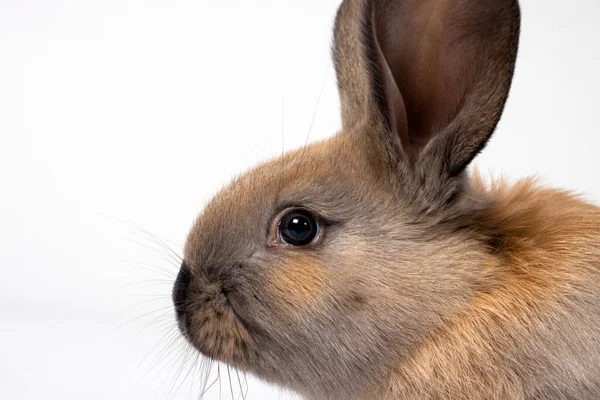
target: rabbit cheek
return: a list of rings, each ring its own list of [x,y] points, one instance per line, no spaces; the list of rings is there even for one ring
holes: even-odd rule
[[[308,254],[295,254],[283,260],[268,274],[268,284],[276,300],[280,302],[283,307],[298,310],[308,311],[311,309],[315,309],[320,299],[324,294],[328,285],[328,282],[323,265],[314,257]]]

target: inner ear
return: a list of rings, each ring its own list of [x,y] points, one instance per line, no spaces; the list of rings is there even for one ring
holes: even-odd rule
[[[365,36],[367,54],[367,59],[374,60],[374,66],[372,66],[371,78],[373,87],[374,96],[380,110],[383,110],[385,123],[386,127],[392,135],[400,139],[401,147],[397,150],[402,153],[411,148],[408,127],[407,110],[399,87],[388,62],[388,58],[384,53],[384,48],[380,45],[381,41],[381,35],[385,40],[386,34],[378,29],[377,14],[371,3],[368,3],[366,14],[367,19],[365,25],[366,32]]]
[[[385,86],[390,123],[399,135],[405,152],[412,155],[418,154],[433,141],[440,149],[431,150],[430,153],[443,154],[444,160],[437,160],[444,170],[439,173],[458,174],[483,147],[497,125],[510,89],[518,45],[520,19],[518,3],[513,0],[374,0],[372,14],[379,65]]]
[[[435,133],[440,131],[456,117],[473,78],[469,69],[475,70],[474,61],[475,49],[464,50],[473,44],[467,32],[461,32],[475,15],[470,15],[469,10],[460,9],[462,1],[448,0],[423,0],[419,1],[380,1],[373,14],[378,46],[383,57],[381,68],[391,75],[385,79],[393,81],[392,97],[400,95],[407,127],[399,127],[406,132],[409,147],[415,151],[424,147]],[[395,105],[401,102],[394,100]]]
[[[386,161],[377,165],[395,165],[407,159],[412,167],[420,166],[428,176],[452,177],[460,173],[484,146],[498,123],[510,88],[518,46],[520,13],[517,0],[344,0],[336,20],[334,51],[344,128],[358,136],[369,154]]]

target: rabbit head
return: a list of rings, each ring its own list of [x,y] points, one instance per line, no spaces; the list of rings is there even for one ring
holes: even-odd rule
[[[517,0],[344,0],[335,23],[334,58],[341,101],[343,130],[328,140],[310,145],[261,165],[234,180],[211,201],[193,225],[185,246],[183,263],[173,293],[179,325],[184,336],[203,354],[311,397],[367,397],[370,390],[383,382],[391,365],[469,299],[495,282],[485,245],[464,233],[472,212],[483,202],[471,189],[465,169],[490,138],[500,118],[511,85],[519,38],[519,9]]]

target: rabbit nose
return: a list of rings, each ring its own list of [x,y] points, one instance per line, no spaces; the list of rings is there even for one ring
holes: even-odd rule
[[[173,291],[173,300],[177,317],[179,319],[181,319],[185,313],[187,296],[188,292],[188,288],[191,278],[191,272],[185,261],[183,261],[179,272],[174,284]]]

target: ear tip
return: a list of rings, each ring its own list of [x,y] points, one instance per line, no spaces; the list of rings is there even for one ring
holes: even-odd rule
[[[519,0],[511,0],[510,3],[509,7],[509,11],[511,14],[511,19],[513,27],[513,29],[517,29],[517,33],[520,30],[522,13],[520,4]]]

